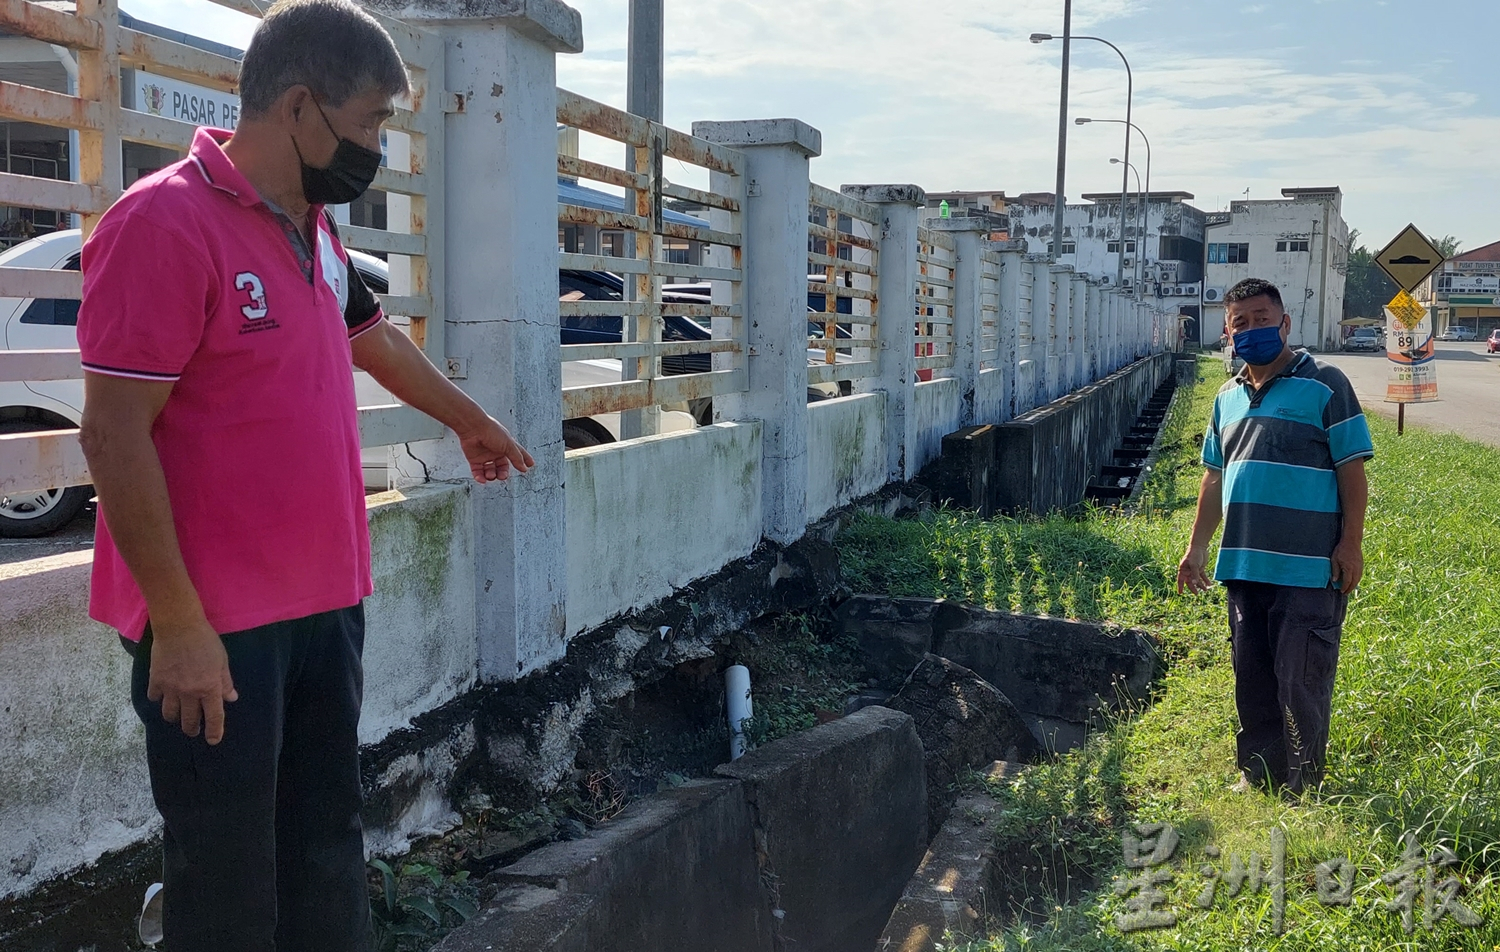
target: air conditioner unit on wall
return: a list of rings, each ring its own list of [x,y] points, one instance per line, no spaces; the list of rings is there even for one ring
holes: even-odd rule
[[[1224,288],[1210,287],[1206,287],[1203,292],[1203,300],[1207,303],[1222,303],[1225,292]]]

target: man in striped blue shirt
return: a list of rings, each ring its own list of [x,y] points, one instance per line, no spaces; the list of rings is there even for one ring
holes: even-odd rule
[[[1321,782],[1340,637],[1348,598],[1363,573],[1362,541],[1368,493],[1364,461],[1374,455],[1369,429],[1350,383],[1340,370],[1286,345],[1291,323],[1274,284],[1249,278],[1226,293],[1226,324],[1245,369],[1219,391],[1203,446],[1204,475],[1191,540],[1178,568],[1177,591],[1205,592],[1213,585],[1206,572],[1207,548],[1222,517],[1225,526],[1213,578],[1226,585],[1238,718],[1237,759],[1244,787],[1252,784],[1299,793]]]

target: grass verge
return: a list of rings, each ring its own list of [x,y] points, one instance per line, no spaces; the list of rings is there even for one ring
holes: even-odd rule
[[[1179,596],[1172,590],[1176,564],[1188,537],[1199,476],[1197,449],[1223,372],[1204,360],[1198,386],[1183,390],[1163,433],[1164,452],[1136,513],[1091,509],[1079,516],[988,520],[945,510],[912,520],[860,519],[838,539],[846,575],[855,591],[956,598],[1001,609],[1117,622],[1153,631],[1171,665],[1151,708],[1126,715],[1082,748],[994,792],[1010,807],[1003,839],[1033,856],[1028,917],[972,950],[1298,949],[1365,950],[1412,949],[1500,951],[1500,604],[1491,591],[1500,571],[1500,452],[1459,438],[1413,430],[1398,439],[1390,423],[1370,415],[1378,456],[1370,466],[1372,497],[1366,545],[1367,571],[1345,625],[1334,705],[1327,778],[1322,791],[1292,805],[1262,794],[1235,794],[1233,683],[1222,594]],[[1178,914],[1172,927],[1122,933],[1114,923],[1126,903],[1110,889],[1111,876],[1123,873],[1119,838],[1131,823],[1169,822],[1182,834],[1161,908]],[[1446,842],[1458,860],[1434,879],[1457,875],[1467,884],[1458,900],[1483,919],[1477,927],[1459,927],[1449,917],[1424,930],[1424,871],[1417,870],[1413,933],[1385,906],[1400,891],[1380,878],[1399,867],[1406,830],[1429,849]],[[1287,835],[1284,928],[1275,929],[1270,891],[1226,897],[1222,887],[1208,910],[1193,903],[1206,883],[1202,866],[1227,867],[1231,854],[1267,856],[1276,827]],[[1342,855],[1358,870],[1349,906],[1319,901],[1314,867]],[[1075,904],[1061,902],[1072,873],[1105,884]]]

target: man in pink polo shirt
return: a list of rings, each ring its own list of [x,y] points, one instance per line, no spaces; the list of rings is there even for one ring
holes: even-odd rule
[[[87,382],[81,437],[100,502],[90,613],[118,630],[134,653],[133,703],[144,724],[154,798],[164,819],[164,927],[170,952],[338,952],[369,947],[357,731],[362,688],[363,598],[372,591],[352,365],[456,432],[479,482],[525,472],[534,462],[502,426],[453,385],[389,322],[349,261],[323,205],[348,202],[366,190],[380,163],[380,129],[409,84],[400,56],[380,24],[347,0],[281,0],[266,14],[242,60],[242,122],[234,134],[200,129],[187,159],[139,182],[105,215],[83,249],[84,294],[77,330]]]

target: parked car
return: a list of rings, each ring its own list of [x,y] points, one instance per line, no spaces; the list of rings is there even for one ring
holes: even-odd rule
[[[565,301],[623,301],[624,280],[613,272],[574,270],[559,271],[559,298]],[[622,342],[622,318],[618,316],[565,316],[560,319],[562,345]],[[620,438],[619,413],[564,420],[564,447],[574,449],[616,441]],[[563,366],[563,387],[615,382],[621,379],[618,360],[564,361]],[[662,433],[711,424],[713,417],[712,398],[701,398],[663,409]],[[663,341],[712,341],[712,329],[692,319],[678,315],[663,316]],[[711,302],[711,285],[705,283],[665,285],[662,290],[662,303],[707,305]],[[662,358],[662,370],[665,375],[706,373],[712,369],[712,355],[706,351]],[[807,388],[807,402],[815,402],[846,394],[848,384],[826,384]],[[822,338],[826,331],[824,321],[809,315],[808,336]],[[822,363],[827,357],[823,350],[809,348],[809,362]],[[853,335],[846,324],[838,324],[837,338],[849,339]],[[852,358],[842,354],[836,360],[844,363]]]
[[[1474,329],[1458,325],[1450,325],[1445,331],[1437,336],[1437,340],[1463,342],[1476,340],[1476,334]]]
[[[1487,346],[1487,352],[1491,354],[1500,352],[1500,329],[1493,330],[1486,342]]]
[[[0,381],[0,434],[76,428],[81,421],[84,388],[82,379],[12,382]],[[67,299],[0,298],[0,325],[4,331],[1,343],[6,350],[77,349],[76,327],[80,301]],[[34,537],[48,534],[70,523],[94,494],[91,486],[74,486],[13,497],[0,497],[0,537]],[[0,267],[78,270],[82,244],[81,231],[70,229],[45,234],[12,247],[0,255]],[[370,255],[350,251],[354,263],[372,290],[382,294],[388,291],[387,263]],[[397,402],[365,373],[356,373],[356,393],[362,407]],[[369,489],[386,489],[386,457],[383,449],[364,453],[365,482]]]
[[[1357,327],[1350,336],[1344,340],[1342,349],[1346,351],[1365,351],[1372,352],[1381,350],[1383,346],[1382,334],[1376,326]]]

